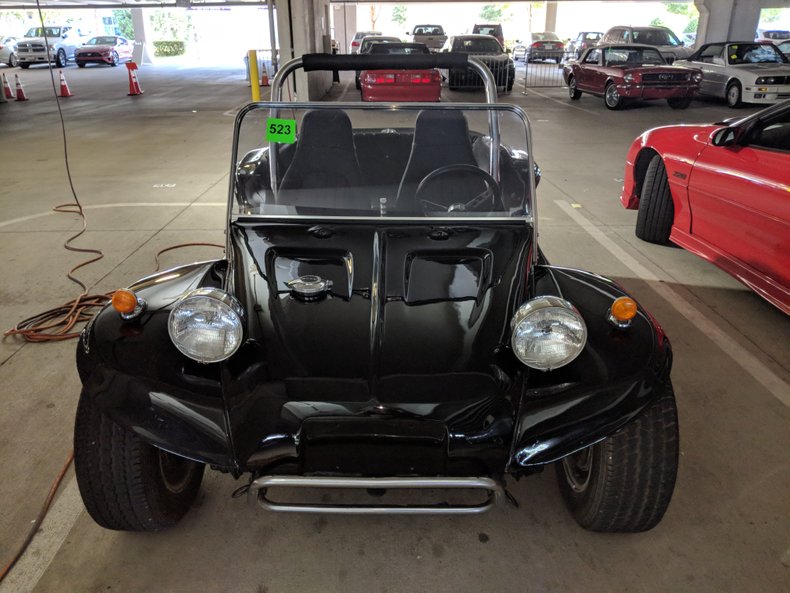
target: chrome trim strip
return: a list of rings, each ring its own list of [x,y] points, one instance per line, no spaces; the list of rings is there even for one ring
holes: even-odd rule
[[[263,476],[251,482],[249,492],[256,497],[261,507],[267,510],[278,512],[325,513],[338,514],[478,514],[488,511],[505,499],[504,486],[492,478],[456,478],[448,477],[426,478],[407,477],[375,478],[334,477],[320,476]],[[279,503],[266,498],[266,490],[274,487],[307,488],[385,489],[464,489],[483,490],[488,493],[487,501],[474,505],[460,505],[450,506],[443,504],[419,506],[395,505],[343,505],[321,504]]]

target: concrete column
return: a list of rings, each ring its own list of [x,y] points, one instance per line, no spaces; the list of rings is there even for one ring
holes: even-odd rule
[[[348,53],[352,39],[357,29],[357,18],[356,5],[352,4],[338,4],[336,3],[331,5],[332,21],[331,25],[333,37],[338,43],[340,53]]]
[[[762,8],[775,7],[788,4],[787,0],[693,0],[700,14],[697,35],[697,46],[707,42],[734,41],[750,41],[754,39]]]
[[[729,32],[729,39],[738,40],[753,40],[757,28],[759,23],[761,8],[775,5],[777,2],[754,0],[736,0],[732,11]]]
[[[133,8],[131,11],[132,21],[134,32],[134,37],[133,60],[139,65],[148,65],[153,64],[153,51],[147,42],[148,37],[147,33],[148,21],[142,8]]]
[[[557,22],[557,2],[546,2],[546,10],[544,31],[555,31]]]
[[[327,16],[328,0],[279,0],[277,12],[278,32],[280,43],[281,60],[283,64],[292,58],[308,53],[323,52],[329,38],[329,24]],[[300,100],[315,100],[320,98],[328,91],[332,84],[332,72],[316,72],[308,74],[300,70],[291,79],[291,97]]]

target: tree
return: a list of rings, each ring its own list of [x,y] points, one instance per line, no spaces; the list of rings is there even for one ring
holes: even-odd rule
[[[376,22],[380,15],[381,10],[381,6],[372,4],[370,6],[370,12],[371,26],[374,31],[376,28]]]
[[[665,26],[664,22],[662,21],[660,17],[655,17],[655,18],[651,20],[649,24],[652,26]]]
[[[400,5],[396,5],[392,10],[391,20],[396,23],[402,26],[406,23],[407,19],[407,10],[406,6]]]
[[[692,6],[693,8],[693,3],[687,2],[663,2],[665,8],[669,13],[674,14],[687,16],[691,16]]]
[[[778,21],[783,14],[784,9],[780,8],[763,8],[760,13],[760,22],[766,22],[766,23]]]
[[[692,18],[687,25],[683,31],[685,33],[696,33],[698,26],[698,18]]]
[[[119,29],[121,35],[129,39],[135,39],[134,30],[131,13],[131,9],[114,9],[112,12],[118,29]]]
[[[500,5],[488,4],[490,5],[484,5],[479,13],[481,18],[484,22],[496,23],[501,22],[503,14],[503,7]]]

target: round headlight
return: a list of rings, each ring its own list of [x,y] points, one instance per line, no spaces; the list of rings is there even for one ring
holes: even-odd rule
[[[526,303],[517,310],[511,322],[512,335],[511,345],[516,356],[524,365],[540,370],[552,370],[568,364],[580,354],[586,344],[587,330],[583,318],[572,304],[560,298],[551,296],[540,296]]]
[[[202,363],[218,362],[229,358],[240,346],[243,334],[241,319],[243,309],[236,299],[221,290],[212,288],[196,289],[189,293],[180,300],[170,313],[168,325],[170,338],[179,351],[190,358]]]

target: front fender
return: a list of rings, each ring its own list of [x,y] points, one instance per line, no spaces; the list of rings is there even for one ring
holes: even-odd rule
[[[221,287],[227,262],[220,260],[192,264],[160,273],[141,280],[130,287],[147,304],[144,313],[132,320],[123,320],[115,310],[108,306],[101,310],[84,330],[77,348],[77,363],[85,397],[91,398],[98,407],[120,425],[135,432],[148,443],[188,458],[225,467],[233,467],[232,448],[226,418],[221,379],[222,364],[199,364],[184,357],[173,344],[168,333],[168,319],[171,308],[183,294],[200,287]]]
[[[530,370],[522,391],[511,459],[511,468],[536,466],[552,462],[607,437],[629,422],[668,388],[672,357],[669,340],[654,318],[641,307],[637,316],[627,329],[617,329],[607,319],[612,300],[627,294],[612,281],[588,272],[545,265],[536,269],[536,294],[560,296],[574,304],[585,320],[588,330],[588,340],[583,353],[567,366],[548,372]]]

